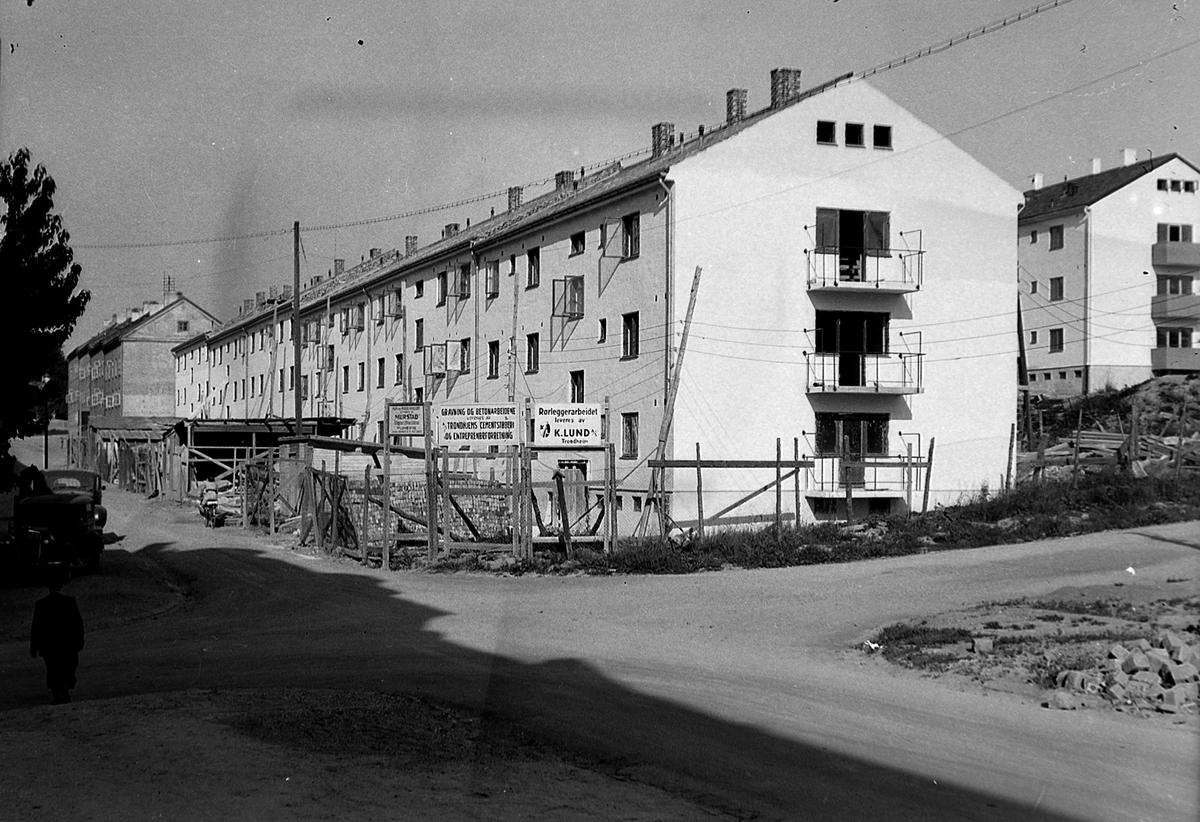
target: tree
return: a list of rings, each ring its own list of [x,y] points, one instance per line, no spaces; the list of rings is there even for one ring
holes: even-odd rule
[[[52,373],[62,356],[61,349],[90,300],[90,291],[77,289],[82,267],[73,262],[73,253],[60,216],[53,212],[53,197],[57,186],[42,164],[32,167],[29,149],[21,147],[0,164],[0,196],[5,206],[0,218],[0,276],[3,280],[0,303],[0,489],[11,487],[14,460],[10,453],[10,440],[40,432],[53,397]]]

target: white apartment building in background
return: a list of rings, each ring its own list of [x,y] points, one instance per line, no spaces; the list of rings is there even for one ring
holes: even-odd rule
[[[640,515],[696,270],[702,269],[665,457],[719,459],[775,459],[777,438],[791,459],[794,438],[816,467],[801,474],[802,521],[846,516],[843,481],[854,485],[855,514],[901,512],[915,491],[902,469],[838,468],[844,451],[858,464],[923,454],[937,438],[930,503],[948,503],[1004,478],[1016,402],[1014,299],[1015,237],[1020,193],[866,82],[839,82],[803,92],[798,70],[772,71],[770,106],[748,114],[746,90],[729,91],[725,123],[684,135],[667,122],[653,126],[651,156],[632,165],[557,174],[555,190],[524,203],[522,189],[510,189],[508,210],[473,224],[447,224],[439,240],[420,249],[410,236],[403,253],[374,251],[363,264],[311,284],[301,293],[301,362],[294,362],[289,305],[253,302],[237,321],[176,347],[176,411],[181,417],[256,418],[292,415],[294,391],[301,390],[305,416],[354,418],[352,437],[379,441],[385,403],[608,402],[608,432],[617,449],[619,530],[627,534]],[[704,475],[704,510],[708,516],[774,478],[774,470],[713,470]],[[664,476],[672,518],[684,522],[696,516],[695,471],[674,470]],[[774,494],[765,494],[736,510],[743,523],[774,512]],[[603,465],[587,456],[555,455],[597,477]]]
[[[1195,333],[1200,326],[1200,298],[1195,283],[1200,264],[1200,249],[1195,232],[1200,222],[1200,169],[1176,154],[1137,161],[1134,150],[1125,149],[1120,166],[1103,171],[1100,159],[1093,160],[1093,174],[1045,186],[1037,175],[1020,213],[1018,250],[1021,310],[1030,389],[1037,394],[1068,396],[1137,384],[1158,375],[1200,373],[1200,350]]]

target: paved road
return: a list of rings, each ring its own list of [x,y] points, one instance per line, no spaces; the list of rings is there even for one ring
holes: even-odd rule
[[[519,720],[557,743],[602,759],[619,772],[761,819],[1195,819],[1200,805],[1196,780],[1200,754],[1196,734],[1107,714],[1052,712],[1003,696],[959,692],[942,684],[889,670],[846,650],[869,631],[891,621],[989,600],[1048,593],[1062,586],[1126,582],[1132,565],[1138,583],[1166,585],[1166,579],[1200,579],[1200,527],[1193,523],[1020,546],[928,555],[849,565],[667,577],[498,578],[468,575],[388,574],[301,556],[245,537],[234,529],[204,530],[191,512],[110,492],[111,528],[126,537],[116,548],[162,564],[192,581],[194,597],[171,614],[95,632],[89,637],[80,700],[188,688],[294,685],[422,693]],[[42,701],[40,674],[12,643],[0,647],[0,710]]]

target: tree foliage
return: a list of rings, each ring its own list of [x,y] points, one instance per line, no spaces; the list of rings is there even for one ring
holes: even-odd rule
[[[90,291],[77,289],[82,267],[73,262],[73,253],[60,216],[54,213],[55,183],[43,165],[32,166],[30,150],[21,147],[0,164],[0,196],[5,206],[0,218],[0,276],[4,280],[0,310],[0,488],[6,487],[12,476],[11,439],[38,433],[45,423],[46,409],[52,405],[58,381],[51,378],[56,370],[61,371],[62,349],[90,299]]]

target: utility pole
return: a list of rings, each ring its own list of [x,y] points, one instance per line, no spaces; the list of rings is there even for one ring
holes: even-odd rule
[[[300,314],[300,225],[299,221],[294,221],[294,265],[292,319],[291,327],[293,346],[294,377],[293,382],[295,432],[297,436],[302,435],[302,400],[300,387],[302,382],[301,367]],[[297,444],[297,456],[299,453],[300,444]]]

